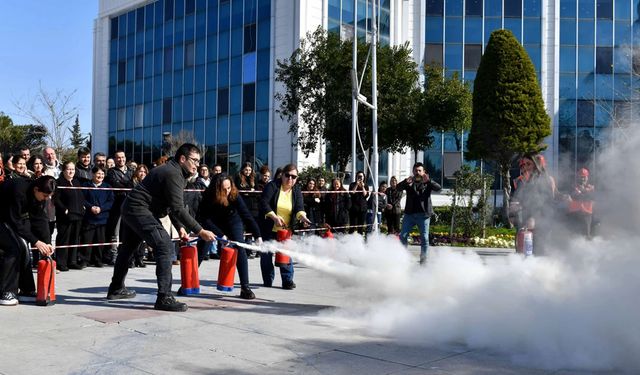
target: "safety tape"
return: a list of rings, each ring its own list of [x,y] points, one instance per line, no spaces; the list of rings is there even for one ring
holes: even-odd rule
[[[134,188],[115,188],[111,187],[107,188],[99,187],[77,186],[58,186],[57,189],[82,190],[95,190],[118,191],[130,191]],[[303,194],[346,194],[357,193],[359,192],[345,191],[302,191]],[[243,195],[254,194],[260,194],[263,192],[256,190],[252,191],[246,190],[239,190],[239,194]],[[184,191],[189,192],[204,192],[204,189],[184,189]],[[383,193],[376,193],[380,195],[386,195]]]

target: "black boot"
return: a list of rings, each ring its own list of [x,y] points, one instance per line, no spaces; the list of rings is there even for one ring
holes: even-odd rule
[[[241,289],[240,298],[249,300],[254,299],[255,299],[255,295],[251,289],[247,286],[242,286]]]
[[[168,295],[163,294],[158,294],[158,296],[153,309],[159,310],[175,312],[185,312],[188,308],[187,304],[179,302],[170,294]]]

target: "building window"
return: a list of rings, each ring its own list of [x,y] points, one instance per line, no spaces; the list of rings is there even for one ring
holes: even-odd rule
[[[251,52],[256,51],[257,42],[256,23],[249,25],[244,26],[244,53],[248,53]]]
[[[243,111],[245,112],[254,111],[255,109],[255,83],[250,83],[252,84],[245,84],[243,87]]]
[[[596,47],[596,74],[613,74],[613,47]]]
[[[171,20],[173,19],[174,5],[174,0],[165,0],[164,13],[164,20],[166,21]]]
[[[166,47],[164,50],[164,72],[168,72],[172,71],[173,67],[173,48],[171,47]]]
[[[134,127],[139,128],[143,127],[144,125],[144,120],[143,122],[144,116],[144,107],[141,103],[141,105],[137,105],[135,106],[134,119]]]
[[[137,32],[144,31],[145,19],[145,15],[144,10],[145,12],[144,6],[136,11],[136,30]]]
[[[429,65],[434,64],[442,66],[443,62],[443,48],[442,44],[427,44],[425,50],[425,54],[424,63]]]
[[[602,19],[613,19],[613,0],[597,0],[597,18]]]
[[[118,84],[121,84],[126,82],[126,61],[124,60],[122,60],[118,62]]]
[[[168,98],[163,100],[163,106],[162,123],[165,124],[170,124],[172,121],[172,98]]]
[[[444,4],[444,0],[427,0],[426,9],[427,16],[428,15],[443,15]]]
[[[243,68],[242,66],[243,83],[247,84],[248,83],[255,82],[256,78],[256,53],[252,52],[244,55],[243,58]]]
[[[124,108],[119,108],[117,114],[117,129],[119,130],[123,130],[125,129],[126,115],[126,109]]]
[[[115,17],[111,19],[111,40],[117,39],[118,37],[118,19],[119,18]]]
[[[577,127],[594,127],[594,104],[592,100],[577,100]]]
[[[466,5],[465,14],[468,16],[482,16],[483,0],[468,0],[466,1]]]
[[[218,115],[227,115],[229,112],[229,90],[228,88],[224,88],[219,90],[218,91]]]
[[[186,0],[185,5],[185,14],[187,14],[187,15],[195,12],[195,0]]]
[[[464,70],[477,70],[479,65],[482,54],[482,46],[479,44],[467,44],[464,48],[465,57],[464,58]]]
[[[195,60],[195,46],[194,42],[189,42],[185,44],[184,57],[184,66],[186,67],[190,67],[194,66]]]
[[[144,74],[144,57],[142,54],[135,57],[135,79],[139,79],[143,78]]]
[[[504,0],[504,16],[507,17],[511,17],[518,18],[522,16],[522,0]]]

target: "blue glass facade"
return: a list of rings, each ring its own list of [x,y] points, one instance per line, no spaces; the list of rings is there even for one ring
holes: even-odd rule
[[[219,163],[229,172],[236,172],[243,161],[254,161],[258,166],[268,162],[268,141],[270,112],[271,38],[271,0],[159,0],[112,18],[110,30],[109,87],[109,112],[108,117],[109,153],[122,148],[129,158],[148,164],[163,154],[163,134],[171,133],[175,136],[182,131],[193,134],[198,143],[206,148],[204,159],[208,164]]]
[[[429,64],[437,64],[443,66],[448,76],[457,73],[459,77],[473,85],[482,54],[492,32],[498,29],[510,29],[525,48],[532,60],[539,78],[541,69],[542,19],[542,0],[426,0],[426,6],[424,63]],[[435,141],[432,147],[424,151],[424,162],[427,169],[433,176],[437,176],[447,184],[442,168],[444,155],[448,153],[459,153],[466,148],[466,134],[433,134]]]
[[[345,39],[351,39],[354,33],[354,0],[329,0],[328,5],[328,31],[338,33]],[[378,30],[380,43],[387,46],[390,42],[390,26],[391,22],[390,9],[390,4],[391,0],[379,0],[379,6],[377,14],[378,20]],[[366,34],[371,32],[371,27],[373,11],[372,2],[364,0],[357,0],[357,34],[359,38],[364,38]]]
[[[630,119],[632,103],[636,103],[640,85],[635,77],[640,70],[640,63],[634,61],[631,47],[640,43],[638,14],[639,0],[560,0],[559,37],[559,102],[557,128],[559,142],[557,151],[560,170],[571,171],[583,166],[592,168],[600,150],[609,142],[611,126]],[[447,74],[458,73],[461,78],[473,84],[480,58],[492,31],[503,28],[513,32],[530,56],[540,79],[541,75],[543,9],[541,0],[427,0],[425,26],[425,63],[436,63],[445,67]],[[448,152],[460,152],[466,145],[453,134],[435,134],[436,142],[431,149],[425,150],[425,163],[434,175],[441,176],[442,156]]]
[[[592,1],[560,0],[560,68],[558,125],[560,168],[571,170],[584,166],[591,169],[597,159],[599,153],[609,142],[612,128],[631,120],[631,112],[632,103],[637,104],[636,93],[640,86],[636,77],[638,70],[631,52],[632,46],[640,44],[638,33],[638,0],[598,0]]]

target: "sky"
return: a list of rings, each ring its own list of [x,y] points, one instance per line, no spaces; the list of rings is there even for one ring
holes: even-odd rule
[[[83,134],[91,131],[92,107],[93,24],[98,12],[98,0],[0,0],[0,14],[3,18],[0,27],[0,111],[10,116],[16,125],[31,123],[27,118],[20,116],[14,102],[19,101],[31,101],[36,95],[40,83],[45,91],[54,93],[59,90],[69,94],[76,90],[72,97],[72,105],[79,108],[79,119]]]

